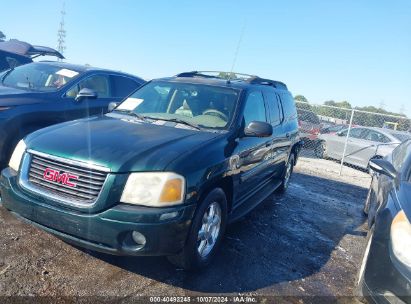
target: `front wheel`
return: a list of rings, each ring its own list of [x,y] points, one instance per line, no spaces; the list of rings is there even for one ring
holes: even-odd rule
[[[323,141],[322,141],[318,143],[317,144],[314,152],[316,157],[320,159],[326,159],[327,157],[327,147],[325,142]]]
[[[280,187],[279,187],[277,192],[282,193],[283,193],[288,189],[290,180],[294,169],[295,160],[295,156],[293,152],[290,156],[285,169]]]
[[[194,217],[187,241],[182,251],[177,255],[168,257],[168,260],[173,264],[186,270],[190,270],[203,268],[209,265],[219,247],[225,231],[227,216],[227,201],[224,191],[220,188],[216,188],[207,195],[198,208]]]

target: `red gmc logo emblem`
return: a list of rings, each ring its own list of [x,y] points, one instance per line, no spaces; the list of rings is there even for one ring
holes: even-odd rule
[[[79,180],[79,176],[73,175],[69,173],[63,172],[65,173],[59,173],[61,172],[50,168],[46,168],[42,177],[46,180],[58,183],[69,186],[70,187],[75,187],[78,185],[72,181]]]

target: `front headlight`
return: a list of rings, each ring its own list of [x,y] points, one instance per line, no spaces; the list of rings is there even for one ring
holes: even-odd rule
[[[411,225],[406,216],[404,211],[400,211],[395,217],[392,223],[391,228],[391,242],[392,250],[396,258],[410,270],[411,270]]]
[[[185,192],[185,178],[175,173],[163,172],[142,172],[140,173],[134,173],[130,174],[122,194],[121,202],[125,203],[155,207],[162,207],[176,205],[183,203]]]
[[[15,149],[13,153],[9,162],[9,167],[15,170],[16,171],[18,171],[20,166],[21,160],[26,149],[26,145],[24,141],[22,140],[21,139],[15,148]]]

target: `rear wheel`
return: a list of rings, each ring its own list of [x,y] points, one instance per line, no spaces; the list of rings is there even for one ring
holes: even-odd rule
[[[325,142],[323,141],[322,141],[317,144],[314,153],[315,151],[315,156],[321,159],[326,159],[327,157],[327,147]]]
[[[227,201],[224,191],[220,188],[216,188],[207,195],[197,210],[193,220],[186,244],[182,251],[177,255],[168,257],[168,260],[173,264],[186,270],[192,270],[207,267],[215,255],[219,247],[225,231],[227,216]]]
[[[295,160],[295,156],[293,152],[290,156],[285,169],[280,187],[279,187],[277,192],[282,193],[286,192],[287,188],[288,190],[290,180],[294,169]]]

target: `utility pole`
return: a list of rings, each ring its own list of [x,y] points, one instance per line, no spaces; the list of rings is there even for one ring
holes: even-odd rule
[[[60,53],[64,55],[64,53],[66,49],[65,40],[66,36],[65,23],[65,17],[66,13],[65,8],[65,2],[63,2],[63,7],[61,11],[61,19],[58,31],[58,46],[57,48]]]

